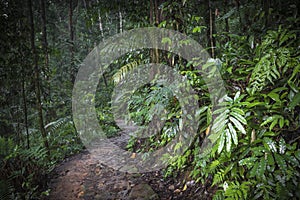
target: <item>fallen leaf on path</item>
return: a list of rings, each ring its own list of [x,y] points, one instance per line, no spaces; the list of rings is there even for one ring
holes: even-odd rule
[[[130,158],[134,159],[135,157],[136,159],[136,153],[132,153],[132,154]]]
[[[176,193],[180,193],[182,191],[179,189],[177,189],[173,192]]]
[[[82,191],[78,193],[77,197],[79,197],[79,198],[84,196],[84,191]]]

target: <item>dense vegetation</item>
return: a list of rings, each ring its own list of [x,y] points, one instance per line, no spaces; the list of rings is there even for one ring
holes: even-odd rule
[[[75,129],[72,117],[72,90],[77,71],[83,59],[98,43],[115,34],[136,28],[153,26],[175,30],[188,35],[206,48],[216,64],[210,71],[219,70],[227,91],[221,106],[215,108],[210,100],[210,94],[202,76],[203,72],[177,55],[156,49],[144,49],[128,53],[109,66],[110,71],[104,74],[99,81],[99,90],[96,95],[96,108],[100,124],[109,138],[118,133],[119,129],[114,120],[110,101],[113,89],[126,73],[142,64],[159,62],[172,67],[188,78],[190,84],[197,93],[199,106],[199,124],[197,135],[192,144],[182,155],[164,158],[169,166],[164,172],[165,176],[175,176],[186,171],[200,184],[215,188],[214,199],[300,199],[300,101],[299,2],[295,0],[249,0],[175,0],[151,0],[146,2],[138,0],[121,1],[73,0],[8,1],[2,0],[0,4],[1,49],[0,58],[0,110],[0,199],[37,199],[49,192],[46,185],[46,177],[61,160],[70,155],[80,152],[84,147]],[[133,95],[129,104],[130,116],[138,125],[147,125],[153,117],[151,110],[157,109],[157,102],[168,111],[165,126],[160,133],[145,139],[131,138],[127,146],[129,151],[140,152],[152,151],[166,145],[179,132],[182,115],[179,101],[170,90],[155,83],[139,88]],[[206,137],[215,142],[211,151],[203,153],[201,146]]]

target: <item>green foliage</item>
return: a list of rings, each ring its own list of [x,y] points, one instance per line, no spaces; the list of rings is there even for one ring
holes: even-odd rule
[[[139,145],[139,151],[152,150],[165,146],[179,132],[179,126],[181,119],[181,108],[177,99],[169,88],[163,86],[159,84],[151,84],[140,88],[136,91],[132,95],[128,103],[128,107],[130,120],[135,121],[133,122],[142,127],[146,127],[150,125],[151,121],[160,120],[165,120],[164,127],[160,130],[151,130],[156,132],[153,137],[150,137],[143,142],[143,144]],[[135,144],[138,140],[133,137],[129,142],[128,147],[131,151],[137,148]],[[160,114],[161,116],[157,115]]]
[[[211,185],[220,187],[213,199],[299,199],[299,193],[300,181],[299,164],[299,142],[293,143],[298,140],[299,122],[299,106],[298,97],[294,90],[299,88],[299,81],[293,78],[299,74],[297,69],[299,65],[296,61],[299,57],[293,48],[295,41],[295,34],[285,30],[280,29],[276,31],[269,31],[252,58],[255,62],[250,60],[241,62],[242,65],[246,64],[250,68],[244,74],[251,74],[249,84],[241,84],[242,88],[237,92],[234,98],[226,97],[222,107],[217,108],[213,113],[214,118],[212,128],[215,132],[208,136],[212,141],[216,141],[210,154],[200,154],[204,152],[194,149],[194,169],[191,176],[204,183],[212,176]],[[274,68],[259,66],[266,61]],[[275,68],[281,73],[273,74]],[[265,57],[268,52],[275,53]],[[231,68],[228,62],[224,66]],[[227,67],[223,73],[229,72]],[[244,89],[249,86],[248,93]],[[293,84],[287,81],[292,80]]]
[[[123,66],[113,75],[113,79],[116,85],[117,84],[121,82],[121,81],[126,75],[129,71],[134,69],[135,68],[139,65],[140,65],[140,62],[134,61],[132,62],[127,64]]]
[[[35,198],[39,196],[39,191],[43,188],[45,183],[40,182],[40,180],[45,178],[46,174],[50,171],[47,171],[51,165],[48,161],[47,150],[41,145],[33,147],[29,149],[25,149],[17,145],[10,142],[5,142],[4,138],[0,138],[1,146],[6,146],[6,151],[1,151],[1,184],[5,185],[5,187],[1,187],[0,193],[4,200],[8,198],[8,197],[16,199],[22,198],[23,199],[30,199]]]
[[[256,52],[256,57],[253,58],[256,63],[254,68],[250,79],[248,91],[252,94],[259,92],[269,83],[274,84],[274,80],[278,80],[281,76],[291,68],[294,68],[295,60],[291,57],[292,49],[287,46],[296,39],[296,34],[283,29],[283,31],[280,27],[278,31],[268,31],[267,35],[263,39],[262,43],[256,49],[255,54]]]
[[[63,159],[67,156],[79,152],[83,147],[77,136],[72,122],[69,117],[61,118],[46,125],[50,147],[51,147],[50,156],[49,158],[47,149],[43,146],[42,139],[38,132],[32,134],[30,138],[32,146],[28,149],[24,146],[16,144],[12,139],[8,138],[0,137],[0,164],[1,172],[0,174],[1,180],[0,184],[5,186],[0,188],[0,195],[1,199],[29,199],[40,198],[42,193],[46,188],[47,175],[52,171],[55,166],[55,164]]]
[[[240,96],[240,92],[237,92],[233,99],[227,96],[225,98],[221,108],[216,109],[213,113],[214,116],[216,116],[212,126],[212,133],[209,137],[213,143],[218,138],[218,148],[217,152],[220,154],[225,146],[226,152],[231,152],[232,144],[238,145],[238,133],[246,134],[245,128],[243,127],[247,125],[244,112],[241,108],[242,105],[240,101],[244,96]]]
[[[196,111],[200,126],[195,139],[183,155],[163,158],[169,163],[165,176],[191,168],[191,176],[197,181],[217,189],[214,199],[300,199],[299,172],[300,153],[299,148],[300,113],[299,15],[297,2],[293,0],[277,1],[212,1],[208,3],[203,1],[154,1],[159,5],[133,0],[124,2],[116,1],[80,1],[74,3],[73,21],[75,38],[71,42],[67,2],[47,1],[47,32],[49,60],[46,67],[40,11],[39,4],[33,5],[35,29],[35,38],[42,96],[42,105],[49,144],[50,157],[42,144],[43,140],[38,130],[34,88],[32,80],[33,64],[29,38],[30,32],[24,1],[0,1],[1,46],[0,61],[0,82],[1,86],[0,109],[0,199],[29,199],[40,198],[40,194],[47,194],[48,190],[43,188],[45,177],[59,161],[72,154],[79,152],[83,147],[72,122],[71,115],[71,97],[74,78],[82,60],[92,48],[105,38],[128,29],[153,26],[177,30],[200,42],[204,49],[214,49],[216,57],[205,64],[192,62],[188,63],[179,56],[168,52],[158,51],[153,54],[156,49],[131,51],[108,66],[109,72],[105,72],[100,79],[95,98],[91,94],[81,97],[94,100],[100,125],[109,138],[115,136],[119,131],[114,119],[111,107],[111,97],[114,87],[122,81],[128,72],[132,71],[142,63],[149,63],[155,58],[179,71],[185,77],[196,92],[200,109]],[[182,124],[180,104],[170,90],[154,82],[138,89],[132,94],[128,108],[130,114],[129,118],[142,127],[149,125],[158,112],[163,114],[164,126],[157,134],[145,139],[130,138],[128,149],[137,152],[153,151],[167,145],[178,133]],[[222,74],[228,94],[220,105],[213,107],[209,97],[219,97],[219,87],[209,92],[207,85],[217,82],[213,74],[218,71]],[[172,44],[171,38],[163,38],[163,43]],[[214,145],[203,150],[207,140]],[[208,77],[211,81],[205,82],[204,77]],[[180,148],[182,144],[178,143],[175,148]]]
[[[46,125],[46,129],[48,132],[48,136],[49,142],[51,149],[50,156],[51,154],[51,160],[53,160],[53,162],[57,162],[61,160],[70,155],[72,155],[79,152],[83,149],[83,145],[80,140],[79,137],[76,132],[73,122],[70,117],[64,117],[66,118],[61,118]]]

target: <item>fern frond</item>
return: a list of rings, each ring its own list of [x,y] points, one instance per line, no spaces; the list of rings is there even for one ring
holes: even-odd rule
[[[224,170],[220,169],[217,173],[214,174],[213,181],[212,185],[215,185],[220,183],[224,181],[224,179],[225,175]]]
[[[45,124],[45,129],[47,130],[49,134],[53,134],[56,130],[66,123],[70,121],[70,118],[68,117],[63,117],[65,118],[61,118],[55,121],[51,122],[46,125]]]
[[[128,72],[132,70],[138,66],[139,66],[140,62],[141,61],[134,61],[132,62],[131,62],[123,66],[114,74],[112,78],[115,83],[116,84],[120,83],[125,77]]]
[[[280,77],[280,75],[274,62],[272,62],[273,59],[275,55],[271,54],[268,54],[263,57],[262,57],[260,61],[256,64],[251,76],[250,81],[250,93],[253,94],[256,92],[260,92],[267,84],[269,82],[273,84],[274,84],[274,80]]]

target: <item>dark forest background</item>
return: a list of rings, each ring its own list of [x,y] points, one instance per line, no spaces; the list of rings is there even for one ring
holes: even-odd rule
[[[153,26],[175,30],[185,34],[197,41],[209,52],[222,76],[228,95],[225,100],[225,107],[215,108],[210,102],[208,90],[199,70],[176,55],[155,49],[143,50],[131,52],[118,59],[109,66],[110,71],[104,74],[99,83],[99,90],[96,96],[96,107],[99,123],[109,138],[117,134],[119,129],[114,120],[111,109],[110,100],[112,90],[124,74],[143,63],[159,62],[172,67],[186,77],[198,96],[200,126],[193,144],[181,155],[165,158],[169,167],[164,171],[165,177],[174,176],[186,172],[200,184],[216,188],[214,199],[300,199],[299,167],[300,157],[300,84],[299,1],[295,0],[157,0],[142,1],[138,0],[66,0],[40,0],[12,1],[0,0],[0,131],[0,199],[38,199],[50,193],[47,187],[48,174],[65,158],[81,151],[84,147],[75,129],[72,117],[72,90],[76,75],[82,61],[93,48],[108,37],[136,28]],[[130,117],[140,125],[148,124],[152,117],[149,111],[158,103],[163,104],[168,111],[167,123],[160,133],[142,141],[132,137],[127,145],[128,151],[141,152],[151,151],[166,145],[177,133],[181,122],[180,104],[168,91],[154,83],[141,88],[134,93],[130,106]],[[214,147],[211,152],[202,156],[200,147],[205,137],[209,135],[212,127],[218,127]]]

